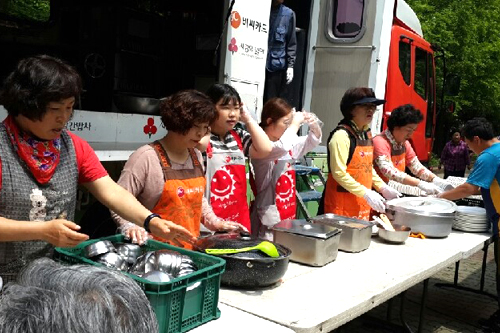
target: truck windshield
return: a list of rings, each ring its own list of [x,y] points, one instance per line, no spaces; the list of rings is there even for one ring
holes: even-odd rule
[[[50,17],[50,0],[4,0],[0,2],[0,14],[17,20],[36,22],[47,22]]]

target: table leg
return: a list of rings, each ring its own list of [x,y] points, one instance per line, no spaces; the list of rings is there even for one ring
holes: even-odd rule
[[[497,296],[490,293],[484,291],[484,285],[486,269],[487,261],[486,263],[487,257],[488,248],[492,241],[492,237],[484,242],[483,253],[482,267],[481,271],[480,284],[480,288],[478,289],[471,288],[458,285],[458,276],[459,270],[460,264],[459,266],[460,261],[456,262],[455,267],[454,280],[453,284],[447,283],[436,283],[435,286],[438,287],[448,287],[457,289],[471,292],[484,295],[497,300]]]
[[[422,332],[425,320],[425,313],[427,297],[429,278],[428,278],[424,280],[424,284],[423,289],[421,301],[420,314],[419,320],[418,333]]]

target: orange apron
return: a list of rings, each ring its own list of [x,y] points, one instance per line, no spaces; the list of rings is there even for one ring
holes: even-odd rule
[[[188,150],[193,163],[193,169],[185,169],[175,170],[171,168],[170,160],[167,153],[161,144],[157,140],[150,145],[155,149],[161,164],[165,181],[162,193],[158,202],[151,211],[160,215],[163,219],[171,221],[184,227],[192,233],[194,237],[198,237],[200,233],[200,225],[202,210],[202,200],[206,183],[204,172],[193,148]],[[192,245],[182,242],[184,248],[192,249]]]
[[[329,172],[325,191],[324,208],[324,213],[332,213],[343,216],[352,217],[365,220],[369,220],[371,208],[364,198],[355,196],[342,187]],[[348,131],[348,133],[356,138],[356,147],[352,157],[347,166],[347,173],[351,175],[356,181],[363,185],[368,189],[372,189],[373,155],[373,145],[370,132],[367,140],[362,140],[357,137],[351,127],[342,124],[338,126]]]
[[[403,143],[402,148],[398,149],[394,148],[394,147],[390,142],[384,133],[380,134],[384,139],[388,141],[391,146],[391,160],[394,167],[398,170],[402,172],[405,172],[406,167],[405,162],[406,164],[406,147]],[[390,180],[381,173],[377,165],[375,168],[378,174],[381,178],[386,183]]]

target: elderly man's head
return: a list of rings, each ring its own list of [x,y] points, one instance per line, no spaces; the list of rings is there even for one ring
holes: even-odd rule
[[[62,332],[85,333],[143,333],[158,332],[158,327],[155,315],[144,293],[134,281],[121,273],[94,266],[82,265],[64,266],[46,258],[42,258],[31,263],[20,275],[17,283],[7,284],[0,300],[0,332],[21,333],[58,333]]]

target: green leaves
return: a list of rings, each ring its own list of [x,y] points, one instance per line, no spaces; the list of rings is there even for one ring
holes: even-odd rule
[[[457,104],[457,117],[451,121],[462,123],[474,116],[485,116],[500,129],[500,112],[498,112],[500,100],[500,35],[497,30],[500,25],[500,1],[492,0],[407,0],[408,4],[412,7],[421,21],[425,37],[429,42],[437,44],[445,50],[447,70],[448,73],[455,73],[461,77],[461,87],[459,95],[453,99]],[[442,77],[442,68],[438,65],[437,77]],[[459,124],[441,124],[437,127],[446,127]]]

